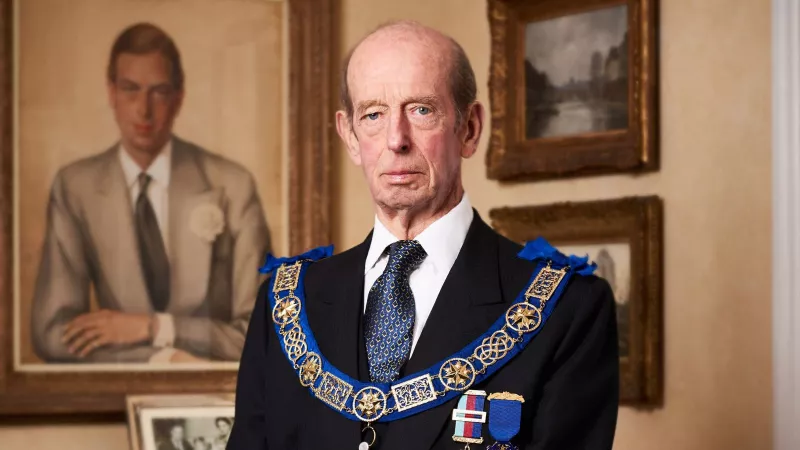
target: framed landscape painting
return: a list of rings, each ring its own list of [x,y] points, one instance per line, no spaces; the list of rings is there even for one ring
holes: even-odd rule
[[[70,0],[5,0],[0,3],[2,86],[0,173],[0,239],[0,414],[124,412],[126,394],[197,393],[234,389],[236,372],[259,285],[265,280],[258,270],[267,253],[286,255],[329,243],[329,161],[335,65],[334,0]]]
[[[489,0],[489,19],[492,39],[490,77],[490,94],[492,126],[487,162],[488,178],[500,180],[544,179],[605,173],[650,171],[658,169],[657,132],[657,24],[656,20],[657,0]]]
[[[515,241],[523,243],[541,236],[546,239],[563,253],[589,257],[597,266],[596,274],[608,282],[614,294],[617,316],[620,363],[620,404],[643,406],[656,406],[662,401],[663,370],[662,365],[662,276],[662,231],[663,223],[661,198],[654,196],[647,196],[585,202],[572,202],[535,206],[511,207],[498,208],[490,211],[491,224],[498,232]]]

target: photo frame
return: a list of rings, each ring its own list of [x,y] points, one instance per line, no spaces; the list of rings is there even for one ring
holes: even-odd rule
[[[488,15],[492,42],[489,85],[491,120],[491,135],[486,160],[488,178],[503,181],[526,181],[617,173],[640,173],[659,170],[658,136],[657,0],[488,0]]]
[[[131,396],[126,399],[129,438],[132,450],[159,450],[163,448],[170,448],[167,441],[181,441],[186,449],[204,448],[208,450],[225,450],[226,445],[235,419],[234,393],[226,394]]]
[[[337,0],[274,0],[247,3],[238,0],[108,1],[78,0],[67,7],[54,0],[1,0],[0,5],[0,73],[3,101],[0,111],[0,250],[0,416],[71,414],[100,415],[125,413],[125,395],[200,394],[234,390],[241,347],[258,285],[264,278],[257,271],[267,250],[278,255],[295,254],[330,242],[330,179],[338,47]],[[156,212],[168,258],[183,258],[183,267],[170,261],[170,302],[160,318],[149,320],[147,342],[155,342],[162,327],[172,322],[171,335],[158,351],[145,349],[141,343],[95,341],[100,349],[90,347],[90,321],[82,329],[74,317],[59,323],[70,307],[55,305],[41,293],[53,292],[82,299],[82,318],[102,310],[147,316],[147,302],[127,307],[122,300],[132,292],[151,294],[151,279],[135,277],[145,270],[141,236],[112,226],[122,217],[136,217],[139,198],[131,193],[131,210],[105,209],[91,217],[93,197],[86,200],[63,186],[75,180],[92,195],[108,186],[93,181],[123,176],[114,159],[91,177],[73,169],[112,154],[122,159],[126,141],[111,140],[125,131],[118,104],[135,89],[110,76],[112,46],[136,24],[154,24],[172,38],[181,54],[186,94],[174,125],[174,137],[169,139],[173,173],[168,184],[168,223]],[[208,187],[199,189],[191,202],[173,194],[185,173],[174,174],[191,152]],[[55,267],[46,240],[60,243],[55,254],[72,258],[67,272],[48,277],[42,274]],[[118,245],[133,250],[119,255],[139,255],[141,265],[101,256]],[[168,92],[134,86],[152,108]],[[58,286],[77,272],[89,280],[89,289]],[[250,258],[236,259],[235,234],[253,239],[238,246],[250,251]],[[76,269],[74,255],[63,249],[71,246],[82,250],[87,269]],[[63,205],[69,205],[74,233],[63,234]],[[105,241],[76,239],[99,230],[115,230]],[[84,338],[85,359],[65,351]],[[253,203],[261,204],[261,213],[240,214],[238,223],[230,218],[238,211],[251,211]],[[180,256],[181,248],[207,248],[202,259],[191,253]],[[61,64],[58,71],[37,70],[43,60]],[[265,215],[265,225],[246,228],[241,223]],[[175,280],[190,281],[198,271],[209,274],[181,288]],[[241,280],[223,281],[247,271],[248,295]],[[174,60],[165,59],[169,81],[174,81]],[[136,124],[136,133],[152,133],[156,126]],[[81,46],[67,45],[63,36],[82,40]],[[84,27],[87,16],[99,26]],[[135,222],[137,234],[146,228]],[[183,306],[175,297],[190,299]],[[104,317],[92,315],[97,325]],[[61,335],[45,334],[57,328]],[[174,222],[187,229],[172,229]],[[199,284],[206,291],[191,291]],[[191,355],[187,361],[174,355]],[[38,40],[24,39],[34,33]]]
[[[663,371],[662,363],[663,305],[662,295],[663,209],[662,201],[657,195],[582,202],[568,202],[534,206],[504,207],[491,210],[489,215],[493,227],[501,234],[521,244],[541,236],[564,253],[590,257],[598,266],[595,274],[607,279],[615,294],[620,347],[620,404],[644,407],[658,406],[662,401]]]

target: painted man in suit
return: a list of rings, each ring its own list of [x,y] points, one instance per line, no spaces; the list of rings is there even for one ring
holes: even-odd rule
[[[54,180],[48,207],[48,225],[32,307],[32,335],[35,351],[46,362],[173,362],[205,360],[238,361],[259,282],[257,268],[270,246],[267,225],[251,173],[239,165],[175,136],[171,131],[184,97],[184,75],[177,46],[165,32],[150,24],[136,24],[122,32],[112,47],[107,74],[108,97],[121,133],[120,141],[104,152],[72,163],[60,170]],[[90,309],[92,289],[99,309]]]
[[[475,154],[484,124],[484,109],[476,100],[475,78],[466,55],[456,41],[415,23],[400,22],[381,27],[358,44],[345,63],[343,95],[344,110],[337,113],[337,129],[353,162],[362,168],[376,209],[373,230],[359,246],[308,264],[303,280],[302,307],[309,327],[305,339],[313,333],[322,362],[307,353],[298,372],[284,354],[286,338],[300,339],[298,333],[277,334],[275,322],[296,313],[289,297],[271,309],[272,293],[264,283],[257,299],[240,366],[234,425],[228,450],[303,450],[367,448],[385,450],[463,449],[465,444],[453,442],[454,424],[450,419],[460,397],[390,422],[374,422],[369,429],[346,414],[374,417],[381,412],[379,397],[349,396],[345,383],[328,376],[334,369],[354,383],[386,384],[433,369],[485,333],[499,317],[503,317],[530,281],[536,264],[518,256],[522,247],[494,232],[471,206],[461,181],[461,160]],[[490,393],[511,393],[524,400],[520,415],[506,428],[520,427],[513,443],[527,450],[609,450],[612,446],[618,409],[619,381],[614,299],[607,283],[594,275],[572,276],[548,320],[523,350],[491,376],[470,388]],[[387,415],[402,412],[400,401],[415,409],[428,394],[423,374],[421,383],[393,395],[383,409]],[[450,383],[456,383],[465,372],[464,366],[450,371]],[[528,311],[513,323],[532,323]],[[315,394],[300,383],[317,383]],[[481,438],[491,443],[486,425]]]

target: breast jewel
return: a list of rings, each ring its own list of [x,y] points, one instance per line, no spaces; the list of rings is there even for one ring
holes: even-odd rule
[[[309,389],[314,396],[350,420],[369,423],[393,421],[428,410],[462,394],[494,373],[524,349],[547,321],[570,278],[575,274],[590,275],[596,266],[587,262],[589,258],[563,255],[543,239],[539,238],[526,244],[517,256],[537,263],[527,286],[503,315],[482,335],[456,353],[426,369],[407,376],[390,384],[362,382],[348,376],[332,365],[321,353],[308,322],[305,309],[304,275],[309,264],[332,255],[333,246],[315,248],[301,255],[289,258],[276,258],[270,255],[260,272],[272,274],[270,304],[275,331],[282,341],[282,350],[296,373],[300,384]]]

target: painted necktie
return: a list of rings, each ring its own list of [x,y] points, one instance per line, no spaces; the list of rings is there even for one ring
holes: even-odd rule
[[[142,269],[148,293],[154,310],[159,311],[164,311],[168,304],[170,293],[170,268],[164,244],[153,207],[147,195],[147,189],[151,180],[149,175],[142,172],[139,176],[140,190],[135,207],[135,225]]]
[[[401,369],[410,356],[415,320],[415,302],[409,283],[409,276],[428,255],[417,241],[404,240],[395,242],[389,246],[389,259],[386,268],[370,289],[364,319],[364,330],[370,375],[373,382],[389,383],[397,378]]]

